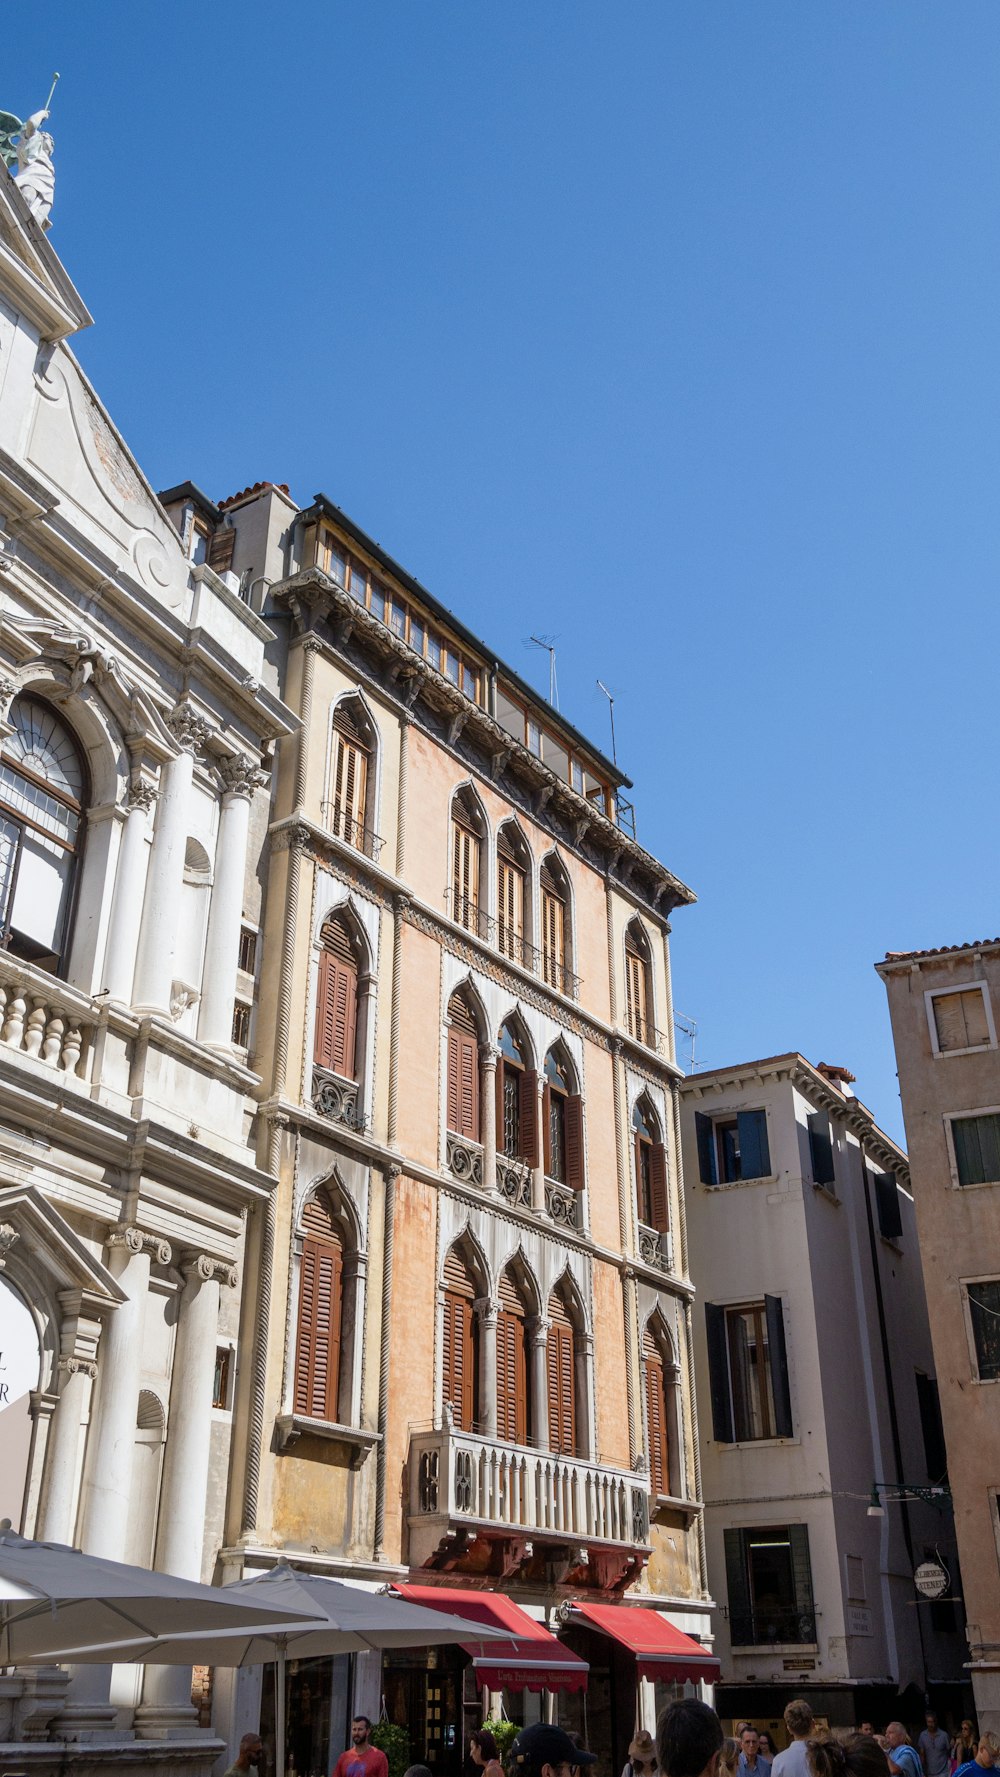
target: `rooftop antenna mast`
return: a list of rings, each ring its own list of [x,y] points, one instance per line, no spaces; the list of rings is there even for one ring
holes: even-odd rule
[[[610,714],[613,763],[617,766],[616,744],[614,714],[615,696],[599,678],[596,682],[598,687],[608,699]]]
[[[556,675],[556,664],[554,643],[557,638],[549,637],[539,637],[532,634],[529,639],[531,644],[539,647],[548,652],[549,656],[549,692],[548,701],[554,709],[559,710],[558,689]]]
[[[675,1028],[682,1038],[689,1046],[687,1074],[694,1074],[697,1070],[699,1063],[696,1053],[698,1026],[697,1020],[675,1011],[674,1016],[674,1022]]]

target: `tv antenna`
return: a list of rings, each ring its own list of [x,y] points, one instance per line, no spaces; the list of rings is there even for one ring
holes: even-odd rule
[[[615,696],[601,680],[597,679],[597,685],[607,698],[609,702],[611,728],[612,754],[613,763],[617,765],[616,745],[614,713]]]
[[[532,634],[529,639],[530,643],[548,652],[549,656],[549,692],[548,701],[554,709],[559,710],[558,691],[556,673],[555,646],[556,637],[540,637]]]
[[[688,1045],[688,1065],[685,1071],[689,1074],[694,1074],[697,1070],[699,1062],[696,1056],[696,1049],[698,1030],[698,1021],[675,1010],[674,1017],[674,1025],[682,1040]]]

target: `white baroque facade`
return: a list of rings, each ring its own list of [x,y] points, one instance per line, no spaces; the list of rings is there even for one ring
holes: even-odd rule
[[[272,745],[291,727],[282,703],[261,684],[267,629],[238,597],[234,580],[195,565],[73,356],[67,341],[91,319],[13,181],[0,166],[0,1359],[1,1510],[23,1533],[209,1580],[221,1545],[246,1225],[265,1203],[273,1182],[255,1164],[254,1090],[234,1001],[254,962],[242,939],[260,914],[246,853],[256,798],[265,806]],[[186,1671],[79,1668],[75,1675],[15,1673],[0,1680],[0,1740],[33,1770],[92,1760],[94,1738],[120,1737],[116,1765],[156,1763],[149,1740],[173,1739],[169,1760],[206,1770],[220,1748],[198,1732]]]

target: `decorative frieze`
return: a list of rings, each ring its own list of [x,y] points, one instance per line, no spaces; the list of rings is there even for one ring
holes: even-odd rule
[[[546,1212],[557,1226],[570,1227],[579,1232],[581,1227],[580,1202],[577,1192],[547,1178],[545,1184],[545,1204]]]
[[[348,1080],[324,1067],[314,1066],[312,1074],[312,1104],[317,1113],[333,1122],[355,1130],[363,1129],[365,1120],[361,1111],[359,1087],[357,1082]]]
[[[466,1138],[461,1137],[449,1131],[447,1135],[446,1163],[448,1169],[457,1181],[483,1188],[483,1151],[480,1145]]]

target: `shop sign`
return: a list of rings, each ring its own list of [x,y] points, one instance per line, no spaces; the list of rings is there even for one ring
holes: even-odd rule
[[[914,1582],[917,1589],[923,1597],[933,1600],[940,1598],[947,1590],[950,1583],[948,1572],[940,1562],[928,1561],[919,1565],[914,1572]]]
[[[853,1605],[848,1605],[847,1612],[846,1630],[849,1636],[869,1637],[874,1634],[873,1616],[871,1608],[867,1606]]]

